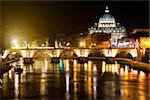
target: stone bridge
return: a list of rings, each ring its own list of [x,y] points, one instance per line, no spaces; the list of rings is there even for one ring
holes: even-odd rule
[[[138,57],[140,52],[142,52],[139,49],[135,48],[70,48],[72,47],[60,48],[44,47],[36,47],[36,48],[31,47],[29,48],[18,48],[6,49],[2,57],[4,59],[6,59],[13,55],[14,56],[20,56],[24,58],[30,58],[47,57],[51,57],[49,58],[54,57],[112,57],[129,58],[136,58]]]

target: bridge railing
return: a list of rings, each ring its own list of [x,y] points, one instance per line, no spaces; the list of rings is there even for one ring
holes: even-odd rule
[[[54,47],[27,47],[29,48],[25,47],[13,47],[10,49],[16,49],[20,50],[25,49],[36,49],[34,50],[38,49],[42,49],[40,50],[47,49],[54,49]]]
[[[84,47],[85,48],[81,47],[62,47],[58,48],[50,47],[27,47],[29,48],[25,47],[13,47],[10,49],[24,50],[28,49],[33,50],[48,50],[57,49],[55,50],[60,49],[136,49],[138,48],[130,47],[125,47],[127,48],[123,47],[110,47],[112,48],[109,47],[105,48],[107,47],[103,48],[91,47],[92,48]]]

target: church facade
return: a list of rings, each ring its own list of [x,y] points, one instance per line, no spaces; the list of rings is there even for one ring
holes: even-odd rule
[[[117,43],[118,39],[122,39],[121,38],[126,36],[126,29],[123,25],[122,27],[118,22],[117,24],[115,19],[109,12],[108,6],[106,6],[105,12],[100,18],[98,23],[94,23],[96,24],[87,30],[89,30],[89,34],[93,35],[96,34],[100,34],[98,35],[102,34],[106,34],[106,35],[110,34],[111,36],[110,40],[109,40],[111,44],[109,44],[113,47],[117,46]]]

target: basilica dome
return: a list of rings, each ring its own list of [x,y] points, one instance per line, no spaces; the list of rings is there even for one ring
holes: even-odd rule
[[[107,6],[106,5],[105,14],[101,16],[99,20],[98,27],[116,27],[116,25],[114,17],[109,14],[109,10]]]
[[[89,27],[89,32],[90,34],[97,33],[103,33],[110,34],[108,33],[115,34],[120,34],[118,35],[120,40],[121,37],[119,36],[124,36],[125,32],[126,34],[126,29],[124,27],[117,24],[116,23],[115,18],[111,15],[109,11],[108,6],[106,6],[104,14],[101,16],[98,23],[94,23],[96,24],[90,28]],[[122,34],[124,35],[119,35]],[[113,35],[112,36],[113,38]]]
[[[110,22],[115,22],[115,21],[114,17],[109,14],[104,14],[101,18],[100,16],[99,22],[107,22],[105,23]]]

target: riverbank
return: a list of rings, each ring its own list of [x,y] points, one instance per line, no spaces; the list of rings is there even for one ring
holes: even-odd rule
[[[145,63],[143,62],[135,61],[130,59],[122,58],[115,58],[115,61],[117,61],[121,64],[126,64],[132,66],[134,68],[138,68],[136,69],[142,70],[148,72],[150,72],[150,64]]]

